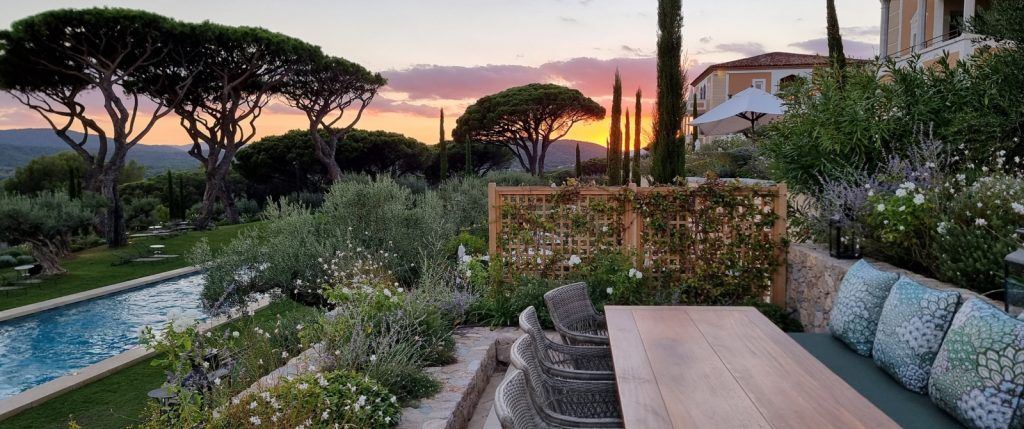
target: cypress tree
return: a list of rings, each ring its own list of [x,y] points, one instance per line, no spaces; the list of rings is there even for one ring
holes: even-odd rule
[[[165,193],[167,206],[170,217],[174,217],[176,213],[177,209],[175,203],[175,196],[173,184],[173,177],[171,171],[167,169],[166,174],[166,188]]]
[[[623,139],[622,174],[621,184],[626,185],[630,182],[631,159],[630,155],[631,147],[630,141],[631,137],[630,128],[630,115],[628,107],[625,112]]]
[[[579,144],[577,142],[575,150],[575,178],[582,178],[582,169],[581,156]]]
[[[695,152],[696,148],[696,144],[699,137],[699,131],[698,127],[694,125],[691,130],[692,134],[692,148]],[[692,118],[696,119],[698,115],[697,102],[697,97],[696,93],[693,94],[692,113]]]
[[[183,176],[179,174],[178,179],[178,199],[176,203],[177,208],[178,212],[177,218],[182,220],[186,219],[187,211],[185,195],[185,189],[183,181]]]
[[[622,139],[621,119],[622,109],[621,105],[622,97],[621,81],[619,71],[616,69],[613,87],[613,97],[611,111],[611,123],[608,147],[607,171],[608,185],[616,186],[622,183],[621,155]]]
[[[444,113],[443,108],[440,111],[440,129],[439,138],[440,174],[440,180],[447,178],[448,171],[448,159],[447,146],[445,138],[444,119]]]
[[[641,118],[642,116],[641,97],[642,97],[641,91],[638,87],[636,94],[635,111],[635,120],[633,146],[633,165],[631,170],[633,182],[639,186],[641,183],[640,171],[639,167],[642,126]]]
[[[846,61],[835,5],[835,0],[826,0],[827,16],[827,40],[830,60],[837,73],[842,73],[846,67]]]
[[[652,166],[651,173],[656,183],[671,183],[676,177],[683,176],[685,169],[685,151],[679,139],[679,133],[684,109],[682,104],[683,88],[681,62],[682,38],[681,31],[683,19],[681,8],[681,0],[659,0],[658,16],[657,65],[657,108],[652,157]]]

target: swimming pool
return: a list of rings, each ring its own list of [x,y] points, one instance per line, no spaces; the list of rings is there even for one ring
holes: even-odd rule
[[[147,286],[51,309],[0,323],[0,399],[16,394],[59,377],[76,371],[137,346],[140,329],[146,326],[162,326],[172,313],[182,313],[197,319],[205,318],[201,305],[200,295],[203,283],[203,274],[194,274],[162,281]]]

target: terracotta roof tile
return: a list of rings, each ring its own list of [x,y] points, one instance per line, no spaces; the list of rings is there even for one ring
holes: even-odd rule
[[[719,69],[747,69],[770,68],[789,67],[808,68],[828,64],[829,60],[827,56],[781,52],[771,52],[754,56],[712,65],[707,68],[704,72],[691,82],[691,86],[694,86],[712,72]]]

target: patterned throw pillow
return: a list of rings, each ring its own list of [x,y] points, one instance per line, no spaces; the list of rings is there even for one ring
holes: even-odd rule
[[[954,291],[940,291],[923,286],[905,277],[901,277],[892,288],[885,304],[879,320],[872,352],[875,363],[892,376],[906,388],[919,393],[927,393],[928,380],[933,362],[959,303],[959,293]]]
[[[962,423],[971,428],[1008,428],[1021,426],[1020,399],[1024,386],[1024,322],[1017,320],[980,299],[974,298],[966,302],[956,314],[934,362],[929,383],[929,394],[936,405],[952,414]]]
[[[897,280],[899,275],[878,270],[865,261],[861,259],[849,269],[842,281],[830,315],[828,326],[833,336],[843,341],[857,353],[864,356],[869,356],[873,346],[877,324],[884,304],[892,286]]]

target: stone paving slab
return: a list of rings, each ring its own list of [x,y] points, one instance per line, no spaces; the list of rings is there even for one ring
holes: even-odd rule
[[[492,330],[488,328],[463,328],[456,331],[456,349],[457,363],[443,367],[430,368],[426,370],[442,382],[442,392],[431,398],[423,400],[415,406],[403,408],[401,421],[397,428],[408,429],[464,429],[472,417],[481,396],[485,391],[501,357],[507,362],[509,350],[513,341],[521,335],[517,328],[503,328]]]

